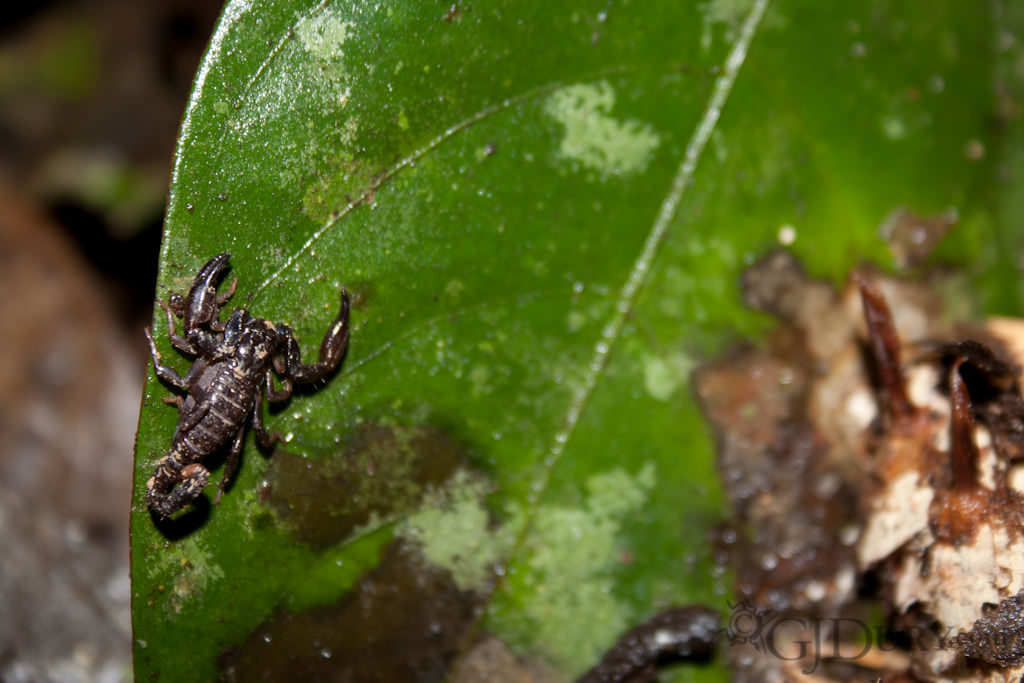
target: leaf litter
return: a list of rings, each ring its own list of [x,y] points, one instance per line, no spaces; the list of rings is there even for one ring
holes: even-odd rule
[[[763,346],[746,345],[696,372],[696,390],[716,434],[719,472],[735,517],[717,533],[716,559],[734,567],[739,608],[756,615],[757,629],[737,631],[730,623],[728,656],[738,681],[886,679],[989,681],[1018,679],[1024,671],[1024,479],[1024,405],[1019,382],[1024,321],[1001,319],[977,322],[955,319],[944,295],[955,285],[955,275],[932,269],[912,279],[886,275],[866,267],[858,268],[840,290],[807,276],[793,256],[779,250],[751,266],[742,280],[747,303],[781,321]],[[817,631],[774,628],[788,621]]]

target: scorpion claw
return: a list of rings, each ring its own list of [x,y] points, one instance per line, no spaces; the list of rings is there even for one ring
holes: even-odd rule
[[[342,287],[341,294],[341,306],[338,314],[325,335],[321,343],[317,362],[307,365],[301,363],[298,346],[288,329],[285,335],[290,339],[287,343],[288,348],[285,359],[286,375],[298,383],[306,383],[316,381],[327,375],[337,367],[345,353],[348,344],[350,301],[346,288]]]
[[[185,335],[188,335],[203,326],[207,326],[216,322],[220,300],[217,294],[217,285],[220,280],[230,258],[230,253],[223,253],[212,258],[202,267],[193,284],[183,305]],[[172,301],[170,306],[174,307],[176,303]],[[233,293],[233,287],[228,294]]]
[[[349,331],[348,325],[350,308],[350,300],[346,289],[342,286],[341,293],[341,307],[338,315],[322,341],[319,354],[320,361],[334,367],[339,361],[347,346]]]

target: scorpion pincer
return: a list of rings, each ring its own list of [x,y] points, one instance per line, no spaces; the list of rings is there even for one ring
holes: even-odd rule
[[[154,515],[165,518],[195,501],[209,482],[210,473],[201,461],[233,438],[215,501],[219,502],[225,486],[236,469],[244,441],[245,426],[251,415],[253,429],[260,446],[268,447],[281,438],[280,432],[269,432],[263,425],[263,401],[279,402],[290,397],[294,385],[315,382],[335,370],[344,355],[349,338],[349,298],[343,286],[340,310],[321,342],[318,362],[303,364],[298,343],[289,327],[255,317],[242,308],[235,308],[227,321],[218,320],[220,307],[235,293],[237,277],[225,293],[218,295],[217,288],[231,257],[227,252],[211,258],[198,273],[186,298],[172,292],[167,303],[157,301],[167,314],[169,338],[174,348],[195,358],[185,378],[163,364],[149,328],[145,329],[158,378],[185,392],[185,396],[164,397],[164,402],[176,404],[180,418],[168,452],[157,464],[154,475],[146,482],[146,503]],[[182,319],[183,334],[177,334],[175,317]],[[280,377],[280,386],[275,389],[274,372]]]

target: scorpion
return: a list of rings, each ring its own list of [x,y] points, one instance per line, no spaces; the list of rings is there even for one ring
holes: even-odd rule
[[[162,398],[164,402],[178,407],[178,423],[168,452],[157,464],[154,475],[146,482],[146,503],[153,514],[164,519],[196,500],[209,482],[210,472],[201,462],[233,438],[214,503],[218,503],[238,464],[243,445],[246,424],[250,417],[258,443],[265,448],[282,439],[278,431],[270,432],[263,426],[263,403],[288,400],[295,385],[313,383],[337,369],[347,347],[349,334],[349,296],[342,286],[340,311],[321,341],[318,362],[303,364],[298,343],[290,327],[252,316],[243,308],[235,308],[227,321],[219,321],[219,310],[233,294],[238,284],[237,276],[224,294],[216,292],[231,255],[223,252],[209,260],[199,271],[186,298],[171,292],[167,302],[156,301],[166,313],[169,339],[174,348],[195,358],[185,378],[163,363],[149,326],[145,331],[158,378],[187,394]],[[177,334],[175,317],[182,320],[183,334]],[[274,372],[280,377],[280,387],[275,387]]]

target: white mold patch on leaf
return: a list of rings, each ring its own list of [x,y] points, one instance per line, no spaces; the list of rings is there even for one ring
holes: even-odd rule
[[[574,84],[558,90],[550,95],[545,106],[545,111],[565,128],[559,149],[560,155],[574,166],[598,172],[603,180],[612,176],[635,174],[645,169],[654,151],[660,143],[660,138],[649,124],[630,119],[622,121],[610,116],[615,102],[615,92],[607,80],[593,84]]]
[[[691,356],[682,352],[673,352],[664,356],[651,354],[645,355],[643,359],[644,387],[648,394],[660,401],[668,401],[679,388],[687,383],[690,374],[697,365]]]
[[[343,20],[339,14],[327,10],[322,13],[304,19],[297,24],[295,33],[302,47],[309,55],[314,66],[312,74],[319,81],[320,89],[330,94],[326,103],[333,103],[342,108],[349,101],[351,94],[350,76],[346,67],[344,47],[355,35],[353,29],[355,25],[351,22]]]
[[[169,552],[160,554],[159,559],[146,571],[151,580],[164,582],[158,591],[167,595],[166,604],[169,611],[179,613],[186,603],[191,603],[200,599],[207,588],[213,583],[221,581],[225,578],[225,572],[213,559],[213,553],[206,549],[202,543],[193,539],[186,539],[171,548]]]
[[[490,623],[497,636],[523,653],[538,654],[564,672],[581,672],[599,657],[603,648],[627,627],[634,616],[629,607],[613,590],[615,573],[622,563],[623,546],[618,535],[625,519],[643,509],[657,480],[654,463],[648,463],[633,475],[619,467],[590,477],[586,481],[586,495],[580,506],[542,505],[533,519],[533,528],[524,548],[525,562],[515,570],[519,578],[530,590],[523,593],[514,611]],[[507,524],[512,528],[519,526],[514,517]]]
[[[333,13],[328,11],[313,17],[303,19],[296,27],[295,31],[304,48],[310,53],[319,59],[328,60],[340,59],[344,56],[342,48],[350,37],[350,31],[354,26],[353,22],[345,21]]]
[[[430,495],[421,510],[398,525],[397,535],[417,547],[428,562],[448,570],[459,589],[483,593],[494,575],[495,566],[511,542],[511,535],[489,530],[489,516],[485,504],[487,482],[464,471],[459,471],[447,487]]]

